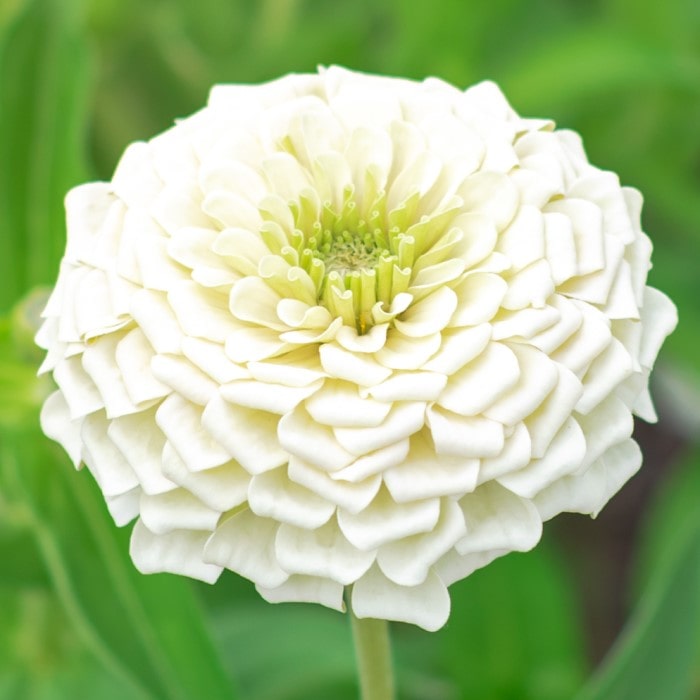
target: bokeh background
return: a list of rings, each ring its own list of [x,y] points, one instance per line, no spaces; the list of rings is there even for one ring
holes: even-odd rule
[[[541,545],[530,554],[508,556],[452,587],[453,613],[446,629],[434,634],[395,624],[393,632],[401,698],[409,700],[686,700],[700,697],[700,349],[700,4],[695,0],[491,0],[485,3],[451,0],[0,0],[0,700],[164,700],[341,700],[358,696],[348,621],[340,614],[310,606],[271,606],[259,600],[250,584],[228,573],[213,587],[166,575],[137,575],[128,558],[128,532],[115,529],[89,474],[76,474],[60,450],[42,437],[37,426],[38,406],[49,387],[34,376],[40,358],[31,341],[45,286],[53,283],[64,244],[62,198],[70,186],[89,179],[108,179],[127,142],[150,137],[204,104],[209,87],[215,82],[257,82],[327,64],[419,79],[433,74],[462,87],[486,78],[497,80],[521,115],[554,117],[560,126],[581,131],[591,161],[645,193],[644,224],[656,246],[651,281],[677,302],[682,323],[661,352],[654,390],[661,423],[636,428],[646,456],[645,466],[597,520],[563,515],[547,525]]]

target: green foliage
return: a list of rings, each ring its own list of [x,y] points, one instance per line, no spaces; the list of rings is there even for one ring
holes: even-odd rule
[[[648,534],[645,544],[641,578],[646,584],[630,621],[605,663],[575,700],[685,700],[695,696],[698,686],[697,665],[700,640],[700,513],[695,506],[699,485],[700,461],[696,455],[664,490],[648,523]]]
[[[77,0],[34,0],[15,10],[15,20],[0,30],[0,161],[0,280],[0,312],[6,312],[14,301],[35,285],[51,283],[56,279],[57,266],[62,254],[64,234],[62,199],[68,188],[84,179],[87,173],[84,149],[86,138],[86,104],[89,75],[89,54],[80,16],[82,3]]]
[[[347,620],[339,614],[308,606],[271,606],[261,601],[250,585],[229,574],[215,587],[196,586],[176,577],[137,575],[128,557],[128,532],[115,529],[89,474],[78,474],[39,436],[37,411],[50,383],[35,376],[39,358],[30,345],[40,295],[16,305],[33,287],[53,282],[64,243],[62,198],[69,187],[92,176],[109,177],[126,142],[151,136],[202,105],[211,83],[263,81],[290,71],[313,70],[317,64],[341,63],[357,69],[419,78],[433,74],[463,86],[487,77],[498,81],[521,114],[553,116],[561,126],[580,130],[593,163],[612,170],[645,193],[645,225],[656,245],[652,282],[670,293],[680,308],[681,323],[663,357],[691,374],[699,371],[700,319],[697,266],[700,255],[700,5],[694,0],[614,0],[600,4],[565,0],[466,2],[290,0],[6,0],[0,3],[0,325],[0,700],[233,698],[235,688],[252,700],[350,699],[358,695]],[[574,697],[586,674],[577,589],[550,535],[534,553],[506,557],[453,587],[453,612],[447,627],[433,636],[401,625],[393,628],[402,699],[555,700]],[[699,697],[693,667],[698,662],[700,531],[696,505],[700,471],[695,458],[668,484],[646,526],[636,586],[639,593],[626,632],[577,700],[680,700]]]

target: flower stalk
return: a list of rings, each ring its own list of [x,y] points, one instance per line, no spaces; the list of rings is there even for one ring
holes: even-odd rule
[[[361,700],[392,700],[395,696],[388,621],[371,618],[359,619],[351,610],[350,614],[358,671]]]

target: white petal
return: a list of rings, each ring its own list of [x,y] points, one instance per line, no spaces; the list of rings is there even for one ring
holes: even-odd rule
[[[261,362],[250,362],[247,366],[251,376],[260,381],[294,387],[301,387],[306,386],[326,376],[319,362],[317,348],[307,348],[286,352],[282,358],[274,358]]]
[[[354,455],[343,448],[338,441],[330,428],[316,423],[307,412],[300,408],[296,408],[293,412],[286,415],[280,420],[278,427],[279,444],[288,452],[328,472],[335,471],[344,467],[354,460]]]
[[[274,588],[285,582],[290,576],[280,568],[275,556],[274,543],[279,524],[273,520],[259,517],[246,508],[224,521],[208,539],[204,547],[204,560],[231,570],[266,588]]]
[[[605,255],[605,266],[601,270],[584,276],[572,278],[560,286],[558,291],[567,296],[595,304],[605,304],[607,300],[616,277],[624,252],[624,245],[620,240],[606,233],[604,237]]]
[[[187,530],[176,530],[166,534],[158,535],[150,532],[140,520],[134,525],[130,545],[130,554],[137,569],[143,574],[166,572],[180,574],[212,583],[217,580],[222,570],[220,566],[205,563],[202,559],[203,547],[210,533]]]
[[[605,266],[605,255],[603,233],[603,219],[601,209],[593,203],[584,199],[578,199],[568,195],[566,198],[553,200],[546,205],[545,211],[562,213],[568,217],[571,222],[576,243],[578,274],[586,275],[601,269]]]
[[[464,496],[460,501],[467,528],[467,536],[456,545],[457,551],[462,555],[492,550],[527,551],[536,545],[542,534],[542,522],[537,509],[531,502],[516,495],[494,482],[490,482],[479,487],[474,493]]]
[[[518,339],[525,338],[530,339],[550,328],[560,320],[561,314],[551,306],[547,305],[541,308],[528,308],[512,311],[502,310],[491,323],[493,331],[492,336],[494,340],[500,340],[512,338]]]
[[[395,327],[404,335],[408,337],[424,337],[432,335],[441,330],[449,323],[458,303],[458,298],[450,287],[440,287],[428,296],[413,304],[402,314],[401,318],[394,321]]]
[[[503,475],[497,479],[499,483],[521,497],[531,499],[555,480],[574,472],[579,468],[586,454],[586,439],[580,426],[574,418],[569,418],[564,424],[552,441],[543,457],[532,461],[523,469]]]
[[[223,385],[220,389],[221,396],[231,403],[245,407],[283,415],[291,411],[302,401],[316,392],[323,383],[322,379],[303,387],[292,387],[251,380],[242,379]]]
[[[140,500],[140,509],[141,521],[151,533],[158,535],[178,530],[200,530],[213,531],[221,513],[208,507],[192,494],[184,489],[178,488],[163,494],[153,495],[142,493]]]
[[[508,280],[508,290],[501,303],[504,308],[511,310],[517,310],[532,306],[539,308],[543,307],[550,296],[554,291],[554,284],[549,263],[545,260],[538,261],[519,271]]]
[[[515,270],[523,269],[538,260],[545,256],[544,221],[542,214],[538,208],[530,205],[524,205],[519,210],[516,216],[510,224],[501,234],[497,242],[496,250],[506,255]]]
[[[325,578],[306,576],[294,575],[281,585],[274,588],[266,588],[257,584],[256,589],[263,599],[270,603],[295,602],[317,603],[345,613],[345,604],[343,599],[344,587]]]
[[[192,281],[185,281],[172,286],[168,294],[168,301],[174,312],[181,327],[187,335],[217,342],[224,342],[229,334],[238,328],[229,311],[226,296],[213,290],[206,290]]]
[[[361,456],[348,466],[330,474],[332,479],[341,481],[358,482],[365,480],[369,477],[382,473],[391,468],[402,463],[406,458],[409,452],[409,440],[405,439]]]
[[[423,583],[411,587],[398,585],[390,581],[379,571],[378,567],[374,567],[352,586],[352,609],[357,618],[369,618],[386,619],[415,624],[429,631],[436,631],[446,623],[450,613],[450,598],[445,586],[436,574],[431,572]]]
[[[58,364],[54,372],[53,376],[62,393],[66,403],[69,407],[71,419],[76,419],[103,408],[103,401],[98,390],[91,378],[83,369],[81,356],[75,356],[64,360]]]
[[[335,510],[335,506],[312,492],[288,479],[286,466],[254,476],[250,483],[248,498],[249,507],[257,515],[270,518],[281,522],[307,529],[315,529],[326,523]]]
[[[162,463],[163,474],[175,483],[191,492],[201,501],[210,508],[221,513],[232,509],[247,500],[248,489],[251,476],[239,465],[233,461],[223,465],[209,469],[196,472],[191,472],[170,443],[166,443],[163,450]]]
[[[508,346],[516,355],[520,369],[520,376],[518,382],[504,395],[483,412],[485,417],[501,422],[506,425],[513,425],[522,420],[533,412],[544,400],[556,385],[559,379],[559,373],[556,363],[552,362],[545,354],[536,349],[523,344],[513,343]]]
[[[460,457],[473,457],[477,458],[494,457],[500,453],[504,444],[504,433],[502,424],[478,416],[472,417],[466,417],[445,411],[435,407],[429,407],[426,414],[436,452],[441,455],[450,455]]]
[[[358,456],[363,455],[399,442],[416,432],[424,425],[425,417],[425,402],[401,402],[394,405],[383,423],[375,427],[361,428],[334,428],[333,431],[339,444],[350,453]]]
[[[582,385],[575,375],[562,366],[558,366],[559,379],[554,389],[536,411],[524,420],[531,438],[532,448],[532,457],[537,458],[542,457],[553,438],[573,410],[582,393]]]
[[[156,379],[153,375],[150,368],[151,360],[154,356],[154,350],[140,328],[134,328],[120,339],[115,349],[115,361],[128,394],[132,402],[139,404],[166,396],[171,392],[170,388]]]
[[[561,512],[575,512],[596,515],[608,501],[639,468],[642,462],[642,454],[635,440],[629,439],[614,446],[595,462],[583,473],[566,477],[556,481],[546,490],[537,495],[535,502],[543,520],[547,520]]]
[[[509,549],[491,550],[471,554],[461,555],[453,549],[443,556],[436,564],[434,569],[446,586],[463,579],[470,575],[475,571],[488,565],[497,558],[510,553]]]
[[[289,459],[288,455],[280,446],[277,437],[278,416],[260,411],[240,407],[229,403],[219,396],[215,396],[207,405],[201,417],[202,425],[250,474],[258,474],[284,464]]]
[[[54,391],[45,401],[42,407],[40,416],[41,428],[45,435],[60,443],[66,451],[76,467],[80,464],[82,443],[81,436],[81,420],[73,421],[70,415],[69,409],[64,396],[60,391]]]
[[[400,369],[413,370],[421,368],[428,359],[440,349],[441,338],[439,333],[419,338],[410,338],[390,328],[385,345],[374,355],[377,361],[386,367],[393,369]]]
[[[197,338],[185,337],[182,341],[182,351],[185,357],[195,365],[203,372],[211,377],[217,384],[223,384],[238,379],[249,378],[250,374],[245,368],[231,361],[227,356],[221,344]]]
[[[429,401],[436,400],[444,388],[448,378],[441,374],[430,372],[396,372],[385,381],[366,390],[366,394],[381,402],[406,401]]]
[[[350,585],[365,573],[375,560],[376,555],[375,551],[361,551],[348,542],[339,529],[336,520],[332,519],[320,528],[313,530],[303,529],[282,523],[278,531],[275,545],[277,558],[282,568],[292,574],[302,574],[327,578],[344,585]]]
[[[183,333],[172,310],[169,305],[163,293],[143,289],[134,294],[131,304],[130,312],[136,322],[152,347],[156,352],[178,354],[180,350]]]
[[[443,373],[448,376],[453,374],[480,354],[486,347],[491,336],[491,327],[487,322],[473,327],[452,329],[442,332],[442,342],[438,351],[422,368],[426,370]]]
[[[502,475],[522,468],[530,462],[532,455],[531,439],[527,429],[524,424],[520,423],[515,428],[510,436],[506,439],[503,449],[497,456],[481,460],[478,477],[478,485]]]
[[[410,450],[404,462],[387,470],[384,475],[384,481],[393,499],[399,503],[437,496],[462,495],[475,489],[479,472],[479,461],[474,459],[436,455],[433,445],[426,433],[423,431],[412,436],[410,444]]]
[[[144,412],[118,418],[111,421],[108,428],[108,435],[124,456],[137,476],[144,491],[150,494],[162,493],[173,489],[177,486],[163,475],[161,457],[166,440],[163,434],[155,422],[155,408]]]
[[[116,496],[105,496],[105,502],[109,512],[114,522],[118,527],[122,527],[136,518],[139,513],[139,502],[141,490],[138,486],[130,491]]]
[[[288,475],[291,480],[306,487],[331,502],[351,513],[356,513],[364,509],[375,497],[381,484],[381,476],[377,474],[356,482],[341,480],[335,480],[325,472],[293,456],[290,458]]]
[[[558,285],[577,274],[577,254],[572,224],[569,218],[563,214],[554,212],[544,214],[546,250],[546,257],[550,267],[554,284]]]
[[[88,416],[83,420],[80,436],[86,450],[85,460],[105,496],[113,496],[124,493],[133,489],[139,484],[139,480],[122,453],[108,436],[107,432],[109,424],[102,411]]]
[[[481,413],[517,385],[521,373],[517,357],[509,347],[501,343],[491,342],[481,354],[460,370],[449,378],[448,384],[438,399],[438,404],[455,413],[466,416],[473,416]]]
[[[455,501],[446,498],[442,503],[440,519],[434,529],[427,533],[406,538],[382,546],[377,553],[377,562],[383,573],[392,581],[403,586],[415,586],[424,582],[433,564],[454,546],[466,533],[466,527],[461,509]]]
[[[466,179],[457,192],[462,197],[464,211],[480,213],[492,220],[499,231],[503,230],[512,220],[518,208],[518,191],[512,181],[504,174],[493,172],[477,172]]]
[[[343,509],[338,510],[338,523],[343,533],[352,544],[363,551],[369,551],[385,543],[420,533],[432,530],[438,520],[440,509],[439,499],[435,498],[403,504],[397,504],[386,491],[382,490],[368,507],[356,514],[349,513]]]
[[[221,465],[229,461],[231,456],[224,446],[217,442],[206,429],[202,420],[202,408],[175,394],[171,394],[159,407],[155,416],[156,422],[190,470],[197,471]]]
[[[151,360],[151,367],[154,378],[165,386],[181,395],[185,399],[199,405],[205,405],[217,390],[217,384],[182,356],[158,355]]]
[[[307,399],[304,404],[307,411],[315,421],[322,424],[337,427],[369,427],[376,426],[382,423],[391,409],[391,404],[361,397],[356,385],[338,380],[326,380],[322,388]]]
[[[645,367],[651,369],[664,339],[676,326],[678,321],[678,314],[675,306],[664,294],[653,288],[647,287],[644,292],[644,305],[642,310],[643,328],[639,361]]]
[[[586,439],[587,449],[581,468],[586,469],[614,445],[625,440],[631,436],[634,426],[632,415],[625,403],[612,394],[599,404],[592,411],[585,415],[576,415],[576,419],[583,430]]]
[[[590,366],[583,379],[583,393],[576,406],[576,410],[582,413],[589,412],[614,390],[616,386],[629,376],[633,372],[632,360],[629,354],[622,344],[617,339],[613,338],[607,349],[596,357]]]
[[[366,354],[358,354],[347,351],[335,343],[325,343],[319,347],[319,354],[323,368],[331,377],[348,381],[361,386],[370,386],[380,383],[391,375],[391,370],[379,364]]]
[[[582,314],[582,321],[577,332],[570,336],[569,340],[557,348],[551,357],[575,373],[580,374],[586,369],[593,359],[607,347],[611,340],[610,321],[603,314],[594,307],[588,304],[577,302],[576,305]]]
[[[466,273],[464,278],[455,288],[458,300],[456,310],[450,322],[450,326],[476,326],[490,320],[496,314],[507,291],[508,287],[506,282],[496,274],[485,272]]]
[[[228,335],[225,342],[225,351],[227,356],[236,363],[263,361],[280,354],[291,348],[291,345],[280,339],[280,334],[276,331],[266,328],[246,328],[236,329]]]

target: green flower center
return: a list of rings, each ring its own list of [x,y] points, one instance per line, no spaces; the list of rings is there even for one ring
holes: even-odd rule
[[[378,190],[369,203],[365,200],[362,215],[354,197],[353,188],[347,188],[343,195],[343,206],[336,209],[330,203],[320,204],[315,193],[302,194],[298,200],[288,204],[295,225],[292,234],[283,234],[273,212],[262,212],[267,220],[260,233],[270,249],[284,258],[290,265],[300,267],[307,272],[315,286],[317,303],[327,308],[333,316],[342,318],[345,325],[352,326],[362,335],[377,322],[377,304],[386,311],[396,295],[408,290],[415,273],[414,267],[422,253],[443,233],[454,215],[454,209],[445,210],[432,216],[415,216],[420,197],[415,191],[392,209],[388,208],[386,192]]]

